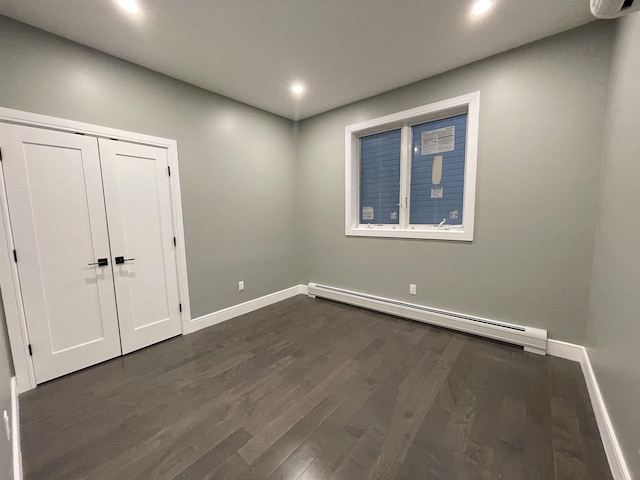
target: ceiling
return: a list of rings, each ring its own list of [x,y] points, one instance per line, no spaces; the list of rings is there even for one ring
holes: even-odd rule
[[[0,13],[7,16],[162,73],[288,118],[301,119],[428,77],[590,21],[589,0],[494,0],[494,8],[480,18],[471,15],[472,0],[137,0],[141,11],[134,16],[121,9],[115,0],[0,0]],[[290,86],[295,81],[303,83],[308,90],[298,100],[290,93]]]

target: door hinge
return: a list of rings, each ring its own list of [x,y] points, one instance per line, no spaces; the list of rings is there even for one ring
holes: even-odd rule
[[[171,176],[171,173],[170,166],[166,167],[168,168],[168,175]]]
[[[173,237],[173,242],[174,246],[178,246],[177,245],[176,237]]]
[[[13,253],[14,260],[17,264],[18,259],[17,256],[17,252],[14,248]]]
[[[33,356],[33,353],[32,346],[30,343],[28,346],[29,355],[32,356]]]
[[[180,302],[179,307],[179,311],[182,312],[182,305]]]

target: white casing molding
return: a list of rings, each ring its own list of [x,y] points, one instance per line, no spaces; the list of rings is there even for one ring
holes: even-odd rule
[[[181,199],[177,144],[175,140],[167,139],[43,115],[0,107],[0,122],[58,131],[84,134],[101,138],[117,139],[129,142],[166,148],[171,174],[169,178],[174,228],[176,239],[176,260],[180,301],[182,305],[182,332],[187,332],[191,322],[190,303],[188,286],[186,256]],[[9,213],[6,197],[4,177],[0,168],[0,284],[18,389],[21,393],[36,387],[36,382],[33,363],[28,351],[29,339],[23,308],[16,265],[12,258],[13,244]]]
[[[21,444],[20,431],[19,408],[18,389],[16,377],[11,377],[11,392],[12,422],[11,428],[12,434],[12,451],[13,473],[13,480],[22,480],[23,478]]]
[[[365,236],[460,241],[473,242],[475,214],[479,119],[480,92],[476,91],[445,100],[406,110],[345,127],[345,236]],[[457,115],[463,113],[468,113],[464,183],[463,217],[461,229],[442,229],[438,226],[410,225],[407,215],[410,207],[409,182],[409,169],[404,168],[405,172],[401,179],[401,196],[405,201],[400,200],[400,225],[359,225],[359,180],[360,176],[359,137],[399,128],[403,130],[402,139],[402,157],[410,154],[410,125]]]
[[[276,292],[233,306],[199,317],[192,319],[189,328],[187,332],[190,333],[234,318],[292,297],[301,294],[307,294],[307,285],[299,285]]]
[[[632,478],[619,443],[604,400],[589,358],[586,347],[555,340],[548,340],[547,352],[551,355],[579,362],[581,366],[604,447],[614,480],[632,480]]]

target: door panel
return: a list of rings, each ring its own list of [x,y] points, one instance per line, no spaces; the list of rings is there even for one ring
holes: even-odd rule
[[[88,266],[102,257],[110,258],[97,138],[6,124],[0,124],[0,139],[3,149],[3,166],[13,234],[18,256],[18,271],[26,321],[33,352],[36,379],[39,383],[103,361],[121,354],[111,263],[106,266]]]
[[[167,149],[104,139],[99,140],[112,255],[114,262],[114,277],[123,352],[127,353],[181,333],[179,301],[168,173]],[[116,266],[114,259],[119,256],[129,260]]]

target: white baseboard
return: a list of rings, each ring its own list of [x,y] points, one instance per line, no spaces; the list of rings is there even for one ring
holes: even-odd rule
[[[632,480],[631,476],[609,415],[586,349],[582,346],[549,339],[547,349],[548,354],[562,358],[576,361],[580,363],[598,426],[605,451],[608,459],[612,474],[615,480]]]
[[[615,480],[632,480],[632,478],[619,443],[605,403],[589,358],[587,351],[583,346],[584,353],[584,357],[581,365],[601,435],[604,446],[609,462],[613,476]]]
[[[307,285],[297,285],[292,287],[276,292],[230,307],[199,317],[192,319],[189,326],[189,333],[229,320],[236,317],[287,299],[297,295],[307,293]]]
[[[20,433],[19,408],[18,393],[18,387],[16,377],[11,377],[11,396],[12,418],[12,423],[11,427],[12,433],[12,447],[13,469],[13,480],[22,480],[23,478]]]
[[[549,339],[547,342],[547,353],[550,355],[578,362],[582,364],[585,354],[585,350],[583,346],[556,340]]]

